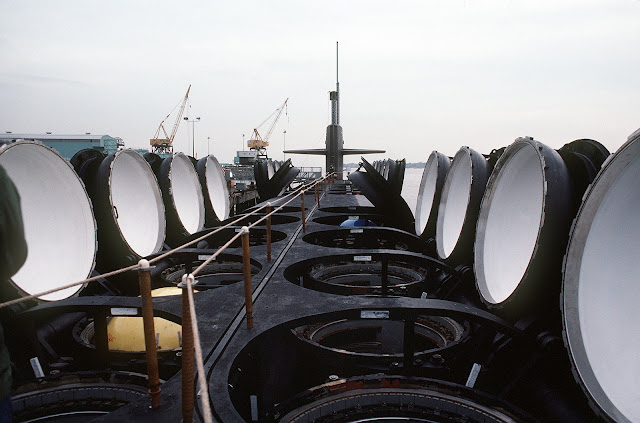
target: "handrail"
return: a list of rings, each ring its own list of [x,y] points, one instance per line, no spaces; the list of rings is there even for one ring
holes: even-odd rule
[[[271,211],[272,203],[268,202],[264,205],[241,217],[180,246],[170,250],[150,260],[142,259],[136,264],[43,292],[0,303],[0,309],[65,289],[84,284],[103,278],[112,276],[131,270],[139,270],[140,287],[143,305],[145,340],[152,407],[157,408],[161,406],[157,359],[155,355],[155,331],[153,321],[152,297],[150,290],[150,264],[163,259],[245,219],[267,207],[267,214],[252,224],[245,226],[227,242],[189,274],[185,274],[182,279],[183,291],[183,310],[186,304],[184,296],[186,292],[189,316],[183,316],[182,332],[192,333],[198,378],[202,400],[204,422],[209,423],[213,421],[204,369],[202,349],[199,333],[193,291],[193,287],[196,275],[236,240],[242,236],[243,258],[243,268],[245,292],[245,304],[247,308],[247,329],[253,328],[249,240],[249,230],[282,209],[298,197],[302,195],[302,212],[304,228],[304,191],[313,184],[315,188],[317,205],[319,205],[318,183],[323,182],[323,195],[326,195],[326,179],[333,176],[333,172],[319,179],[300,186],[287,195],[273,201],[277,203],[291,196],[292,198]],[[193,402],[190,394],[186,392],[186,398],[183,394],[183,417],[192,415]],[[189,375],[185,373],[186,367],[183,371],[183,383],[192,384],[192,369]],[[192,351],[183,351],[183,362],[193,363],[191,357]]]
[[[190,273],[195,277],[203,268],[209,264],[230,245],[241,236],[255,226],[259,224],[297,198],[304,191],[302,187],[306,188],[315,182],[311,182],[308,184],[304,184],[297,188],[293,192],[286,196],[276,200],[277,201],[281,200],[289,196],[298,191],[296,195],[291,198],[291,199],[273,210],[272,212],[265,215],[255,222],[247,226],[243,226],[242,230],[234,235],[227,243],[222,246],[214,253],[194,270]],[[255,211],[254,213],[269,206],[269,202]],[[215,232],[212,232],[200,238],[204,239]],[[320,179],[321,181],[328,177],[328,175]]]
[[[137,263],[132,265],[88,278],[48,290],[0,303],[0,309],[38,298],[53,293],[63,290],[120,274],[128,271],[140,269],[140,265]],[[249,213],[242,216],[235,220],[213,230],[193,240],[179,246],[149,260],[150,265],[203,240],[208,237],[227,228],[232,226],[246,218],[257,213],[268,206],[263,205]],[[248,227],[252,227],[261,222],[269,216],[279,210],[298,196],[300,192],[296,196],[280,207],[276,209],[270,214],[263,217]],[[279,202],[294,194],[296,191],[301,191],[301,187],[307,187],[303,184],[292,192],[284,196],[274,200],[274,202]],[[323,180],[331,175],[327,175],[319,180]],[[311,185],[313,182],[306,185]]]

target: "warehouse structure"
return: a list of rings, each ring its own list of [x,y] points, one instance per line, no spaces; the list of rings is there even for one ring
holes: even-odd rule
[[[108,135],[93,135],[89,133],[81,135],[63,135],[47,133],[45,134],[27,134],[6,132],[8,133],[0,134],[0,143],[12,142],[18,140],[32,140],[39,141],[46,145],[55,149],[65,159],[70,160],[76,152],[87,148],[99,151],[107,155],[114,153],[120,148],[124,147],[124,143],[122,139],[118,137],[112,137]]]

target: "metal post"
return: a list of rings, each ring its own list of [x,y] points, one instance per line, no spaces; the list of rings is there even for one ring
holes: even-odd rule
[[[314,185],[315,195],[316,204],[319,206],[319,199],[318,186],[318,182],[316,181]]]
[[[304,191],[302,191],[301,196],[301,212],[302,222],[303,232],[306,233],[306,225],[305,212],[305,208]]]
[[[157,348],[155,332],[152,300],[151,291],[150,268],[149,262],[142,258],[139,262],[140,267],[139,272],[139,278],[140,292],[142,300],[142,309],[145,343],[147,365],[148,373],[149,393],[151,397],[151,408],[157,408],[161,406],[161,395],[157,355]]]
[[[193,422],[194,400],[194,340],[193,335],[191,311],[189,303],[186,279],[188,276],[186,272],[182,277],[182,281],[178,286],[182,288],[182,356],[181,360],[182,364],[182,409],[183,423],[189,423]]]
[[[244,290],[247,321],[247,329],[253,329],[253,312],[252,295],[251,276],[250,257],[249,234],[249,229],[245,225],[242,229],[242,234],[241,238],[242,240],[243,262]]]
[[[404,357],[404,369],[407,374],[410,374],[414,364],[415,344],[415,324],[416,316],[411,312],[407,312],[405,317],[404,328],[403,353]]]
[[[272,207],[270,202],[268,202],[267,205],[266,210],[267,214],[266,233],[266,239],[267,257],[267,261],[271,261],[271,217]]]
[[[388,269],[388,258],[384,254],[382,258],[381,279],[381,283],[382,293],[383,295],[387,295],[389,290]]]
[[[108,343],[107,318],[107,310],[101,307],[96,310],[94,317],[94,335],[97,354],[101,362],[107,362],[109,350]]]

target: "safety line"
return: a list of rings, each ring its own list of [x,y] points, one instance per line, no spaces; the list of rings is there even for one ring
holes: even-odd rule
[[[206,266],[212,261],[230,245],[242,235],[248,231],[245,226],[242,230],[235,235],[226,243],[221,247],[207,259],[194,270],[191,273],[194,277]]]
[[[187,292],[192,323],[192,331],[194,339],[194,346],[199,386],[202,398],[205,423],[213,423],[208,389],[204,375],[204,371],[202,351],[197,320],[197,314],[195,308],[192,285],[194,281],[193,273],[182,278],[186,281]]]
[[[205,359],[208,363],[213,358],[213,362],[209,367],[207,378],[210,378],[213,371],[222,355],[222,353],[231,341],[232,337],[236,334],[242,322],[246,316],[246,310],[244,304],[237,313],[225,331]],[[302,230],[302,225],[299,225],[292,235],[288,242],[260,282],[256,287],[252,294],[252,301],[256,303],[258,298],[289,251]],[[308,221],[316,209],[318,205],[314,205],[310,210],[309,214],[305,217]],[[196,406],[196,410],[200,416],[200,411]],[[217,416],[215,409],[212,412]]]
[[[210,400],[204,372],[204,367],[195,307],[191,285],[194,281],[197,274],[231,244],[241,236],[249,233],[249,228],[245,226],[225,244],[207,259],[190,274],[183,276],[183,280],[186,281],[189,305],[191,312],[192,320],[192,331],[194,335],[194,342],[198,381],[202,398],[202,403],[203,411],[202,416],[206,423],[211,423],[213,418]],[[281,261],[300,231],[301,227],[300,226],[295,233],[287,247],[272,266],[256,289],[252,294],[252,303],[255,301]],[[298,195],[296,195],[285,203],[250,226],[251,227],[256,225],[273,214],[298,197]],[[241,309],[236,316],[231,326],[236,326],[231,330],[234,334],[244,316]],[[316,210],[317,204],[311,209],[309,216]],[[268,202],[265,206],[269,207],[272,203]],[[303,192],[303,189],[299,189],[299,194]],[[226,347],[226,342],[222,347]]]
[[[132,270],[136,270],[140,268],[138,263],[103,274],[87,278],[81,281],[68,284],[38,293],[26,296],[0,303],[0,309],[45,296],[56,292],[74,287],[105,278],[113,276]],[[235,220],[213,230],[199,237],[180,246],[166,252],[152,259],[148,260],[150,264],[154,263],[194,244],[220,231],[236,224],[246,218],[257,213],[268,206],[264,205],[251,212],[242,216]],[[331,175],[327,175],[319,179],[306,185],[302,185],[292,192],[273,201],[279,202],[294,194],[296,194],[287,204],[299,196],[302,191],[315,183],[322,181]],[[249,225],[252,227],[277,211],[275,210],[265,216],[253,225]]]

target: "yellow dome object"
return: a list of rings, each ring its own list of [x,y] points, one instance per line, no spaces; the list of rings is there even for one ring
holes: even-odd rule
[[[113,351],[138,352],[145,352],[144,330],[142,317],[118,316],[111,319],[107,326],[109,349]],[[182,336],[181,325],[159,317],[154,317],[154,325],[158,350],[163,351],[180,348]],[[175,287],[165,287],[152,290],[152,297],[158,297],[173,296],[182,294],[182,289]]]
[[[130,352],[145,352],[145,346],[143,322],[141,317],[118,316],[111,319],[107,326],[108,340],[109,350],[114,350]],[[182,334],[180,325],[159,317],[154,317],[154,324],[156,336],[157,349],[161,351],[176,349],[181,347]]]
[[[161,297],[170,296],[181,295],[182,293],[182,288],[174,287],[165,287],[161,288],[155,289],[151,291],[152,297]],[[198,292],[195,288],[194,293]]]
[[[181,295],[182,293],[182,289],[177,287],[165,287],[161,288],[155,289],[151,291],[152,297],[163,297],[168,296]]]

